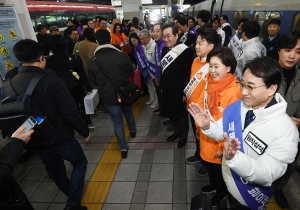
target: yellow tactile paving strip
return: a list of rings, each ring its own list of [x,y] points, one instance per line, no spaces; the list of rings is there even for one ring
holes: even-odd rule
[[[103,206],[113,180],[121,160],[121,155],[117,141],[116,137],[117,136],[113,135],[101,158],[92,175],[84,191],[81,201],[83,205],[87,206],[89,210],[100,210]],[[141,97],[133,106],[133,113],[136,120],[143,105],[150,97]],[[128,141],[130,135],[127,127],[125,117],[124,121],[126,141]]]
[[[87,206],[89,210],[100,210],[103,206],[113,180],[121,160],[121,155],[117,141],[116,137],[117,136],[113,135],[105,151],[100,160],[91,177],[89,182],[86,187],[83,194],[81,202],[86,206]],[[136,120],[143,105],[150,97],[141,97],[138,102],[133,105],[133,113]],[[270,201],[269,206],[268,204],[267,210],[286,210],[288,209],[281,208],[276,202],[274,195]],[[124,118],[124,123],[126,140],[128,141],[129,137],[129,132],[126,125],[126,121]]]

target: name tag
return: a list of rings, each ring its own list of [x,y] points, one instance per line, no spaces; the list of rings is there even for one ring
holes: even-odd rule
[[[185,37],[184,35],[180,40],[181,43],[185,43],[187,39],[186,35]]]
[[[262,155],[265,151],[268,146],[266,143],[265,143],[260,139],[256,136],[250,131],[247,135],[245,139],[244,140],[258,155]]]
[[[153,54],[153,52],[149,51],[146,53],[150,56],[154,55]]]

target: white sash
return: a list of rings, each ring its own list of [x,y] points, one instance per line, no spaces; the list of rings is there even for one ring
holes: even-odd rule
[[[185,44],[180,44],[176,46],[172,49],[163,57],[161,61],[162,73],[163,75],[164,70],[181,54],[184,50],[188,48]]]
[[[240,41],[237,36],[236,33],[235,35],[231,37],[230,42],[230,47],[232,50],[235,57],[236,58],[237,58],[242,49],[242,47],[240,43]]]
[[[180,41],[183,45],[185,43],[187,39],[187,34],[189,33],[189,29],[188,31],[184,33],[180,40]]]
[[[187,98],[188,100],[196,88],[204,78],[205,81],[206,79],[205,75],[206,76],[209,70],[209,65],[207,62],[205,65],[200,68],[197,72],[191,79],[186,87],[185,86],[184,92]]]

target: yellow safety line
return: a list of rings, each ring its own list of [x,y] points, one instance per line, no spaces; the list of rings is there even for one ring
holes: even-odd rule
[[[115,135],[113,135],[103,154],[90,179],[83,193],[81,201],[82,204],[88,207],[89,210],[100,210],[103,206],[113,180],[121,160],[121,154],[117,140]],[[133,113],[136,121],[138,116],[143,105],[149,97],[141,97],[133,106]],[[125,136],[127,142],[130,135],[124,118]]]

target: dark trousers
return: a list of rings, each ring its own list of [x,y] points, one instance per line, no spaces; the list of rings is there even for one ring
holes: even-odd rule
[[[73,136],[73,138],[59,145],[51,147],[46,149],[38,150],[33,151],[41,158],[42,162],[46,165],[48,173],[51,176],[58,187],[65,195],[69,197],[67,201],[67,205],[75,206],[79,204],[81,199],[84,186],[84,179],[88,162],[83,151],[81,146],[77,140]],[[68,176],[66,172],[66,168],[64,160],[71,162],[73,169],[70,178]]]
[[[286,171],[283,176],[282,176],[274,182],[273,181],[273,185],[275,189],[276,190],[283,190],[283,189],[289,180],[293,173],[296,168],[297,162],[297,158],[298,160],[299,154],[300,144],[298,144],[298,151],[296,155],[295,159],[292,163],[288,164],[288,166]]]
[[[153,81],[155,88],[158,100],[159,107],[161,110],[161,87],[156,85],[155,80],[154,78]]]
[[[196,146],[196,150],[194,156],[199,158],[200,159],[201,159],[200,154],[200,140],[197,139],[196,134],[196,128],[195,121],[192,115],[189,114],[190,118],[190,120],[192,127],[195,138]]]
[[[184,117],[186,118],[182,118],[179,120],[171,120],[170,118],[170,121],[174,129],[174,134],[180,136],[181,139],[187,139],[189,128],[188,116]]]
[[[142,74],[140,74],[141,82],[142,84],[143,94],[148,94],[149,92],[148,93],[148,88],[147,83],[146,83],[144,78]]]
[[[250,210],[250,208],[247,208],[249,207],[243,205],[237,200],[228,192],[228,199],[233,208],[233,209],[240,210]]]
[[[227,187],[223,179],[222,172],[221,164],[210,163],[205,161],[204,160],[204,164],[207,168],[210,183],[213,188],[217,190],[216,191],[215,197],[219,200],[223,199],[227,194]]]

